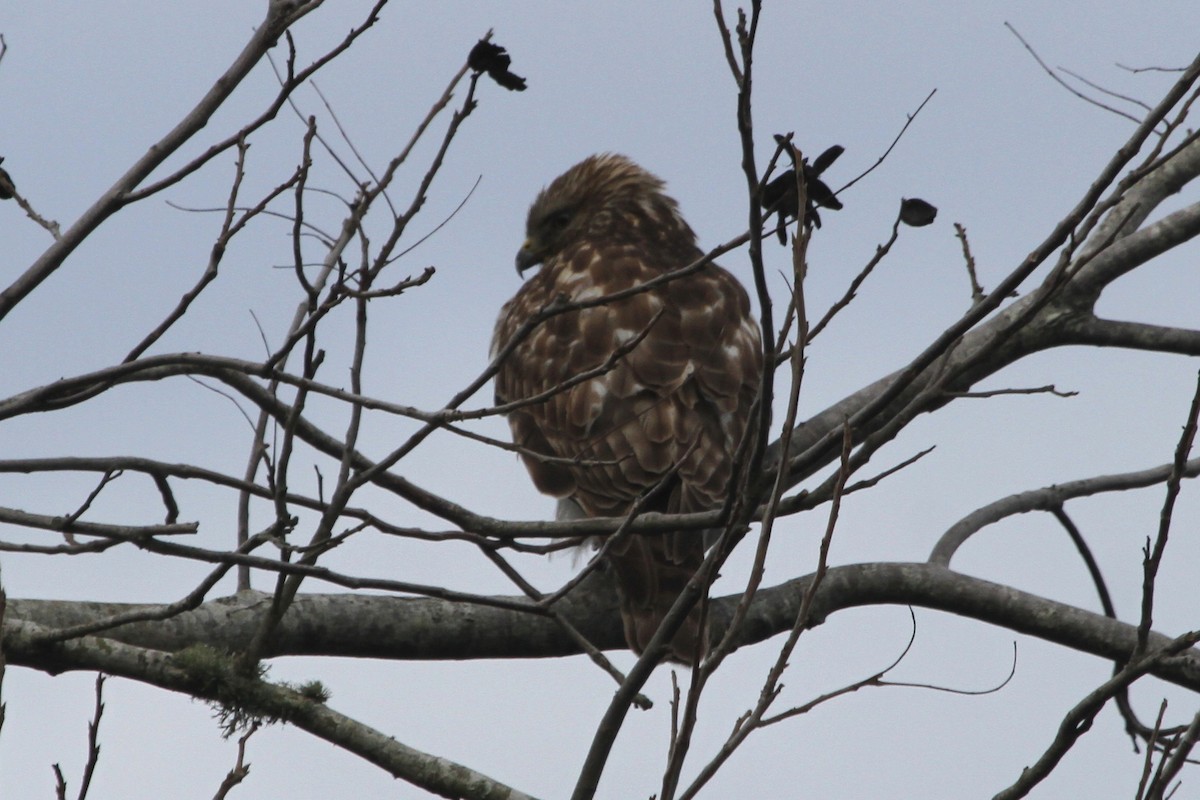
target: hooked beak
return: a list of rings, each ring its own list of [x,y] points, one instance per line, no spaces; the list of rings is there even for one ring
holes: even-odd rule
[[[542,257],[536,252],[536,248],[532,239],[527,238],[523,243],[516,256],[515,261],[516,270],[519,276],[523,276],[523,271],[542,262]]]

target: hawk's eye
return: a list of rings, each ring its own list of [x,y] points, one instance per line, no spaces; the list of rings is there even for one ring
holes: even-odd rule
[[[571,210],[562,210],[550,215],[547,220],[547,224],[550,229],[556,231],[560,231],[566,228],[570,223],[572,216]]]

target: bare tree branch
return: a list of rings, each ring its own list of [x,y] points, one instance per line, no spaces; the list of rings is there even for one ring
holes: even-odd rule
[[[397,659],[540,658],[580,653],[580,649],[552,618],[511,607],[527,599],[497,597],[490,606],[430,598],[306,593],[296,598],[295,613],[284,616],[267,655],[321,655]],[[843,609],[874,605],[903,604],[943,611],[1004,627],[1108,660],[1126,659],[1138,640],[1135,625],[934,565],[914,563],[873,563],[830,567],[812,601],[814,625]],[[232,651],[241,648],[254,631],[265,600],[263,593],[245,592],[234,597],[207,602],[196,609],[156,623],[132,623],[109,632],[107,639],[172,652],[199,643]],[[604,581],[590,580],[557,604],[557,611],[591,641],[604,650],[625,648],[614,589]],[[804,576],[758,591],[735,640],[738,647],[760,642],[791,629],[812,576]],[[8,599],[8,619],[59,628],[141,608],[138,604],[90,603]],[[1200,650],[1192,650],[1154,667],[1152,675],[1200,692]],[[728,626],[741,593],[711,600],[711,632],[718,638]],[[6,640],[9,663],[51,669],[54,661],[30,646],[28,636],[22,649]],[[1167,638],[1152,632],[1150,649],[1161,648]]]
[[[981,507],[954,524],[942,535],[929,556],[930,563],[948,567],[956,551],[973,535],[988,526],[1010,516],[1038,510],[1052,512],[1061,507],[1068,500],[1109,492],[1125,491],[1157,485],[1169,480],[1176,469],[1172,463],[1141,471],[1076,480],[1015,494]],[[1189,478],[1200,477],[1200,457],[1184,464],[1180,474]]]
[[[1019,779],[1006,789],[996,794],[993,800],[1016,800],[1027,795],[1036,785],[1046,778],[1062,758],[1085,732],[1090,729],[1096,716],[1108,700],[1139,677],[1151,671],[1155,665],[1200,641],[1200,631],[1181,636],[1159,649],[1139,657],[1083,699],[1065,716],[1054,740],[1037,762],[1023,771]]]
[[[302,5],[280,0],[271,0],[266,16],[232,64],[187,116],[151,148],[103,195],[32,265],[0,294],[0,319],[62,265],[71,252],[95,229],[119,209],[138,198],[134,191],[152,172],[202,128],[289,26],[321,4],[312,2]],[[255,125],[244,129],[219,149],[210,149],[208,158],[240,140]],[[172,177],[177,180],[200,166],[207,158],[202,157]],[[261,118],[258,125],[271,119],[287,93],[281,93],[276,106]],[[300,78],[300,82],[337,53],[331,53]],[[356,32],[337,52],[348,46],[357,36]],[[375,20],[373,14],[361,30]],[[156,188],[142,190],[141,196]]]
[[[250,717],[270,721],[285,721],[356,755],[417,786],[446,797],[485,798],[489,800],[527,800],[529,796],[457,763],[419,751],[331,709],[328,705],[285,686],[241,676],[232,661],[216,652],[194,651],[189,655],[175,656],[109,640],[101,641],[85,637],[44,649],[47,664],[53,664],[53,670],[97,670],[213,702]],[[40,632],[31,623],[18,623],[10,628],[6,638],[15,651],[39,647],[30,641]]]

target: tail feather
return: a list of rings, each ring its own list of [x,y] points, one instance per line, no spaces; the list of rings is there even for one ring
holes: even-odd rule
[[[641,654],[682,592],[699,568],[704,556],[703,537],[692,531],[668,534],[633,536],[609,552],[607,558],[615,574],[626,641],[632,650]],[[701,619],[701,603],[696,603],[669,644],[667,658],[692,666],[702,657],[707,645],[707,633]]]

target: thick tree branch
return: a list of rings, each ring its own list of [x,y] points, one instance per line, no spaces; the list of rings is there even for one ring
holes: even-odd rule
[[[1088,258],[1109,242],[1117,241],[1138,229],[1154,210],[1167,198],[1177,193],[1188,183],[1200,175],[1200,140],[1193,139],[1137,180],[1094,230],[1080,253],[1080,258]]]
[[[1070,322],[1067,329],[1077,344],[1140,350],[1195,356],[1200,356],[1200,330],[1194,330],[1136,322],[1109,320],[1093,317],[1082,317]]]
[[[1123,275],[1200,234],[1200,202],[1179,210],[1137,231],[1102,249],[1082,267],[1064,292],[1068,296],[1086,298],[1094,303],[1104,288]]]
[[[323,702],[290,687],[239,676],[231,660],[212,652],[195,652],[180,656],[123,643],[89,637],[48,646],[34,644],[41,627],[30,623],[8,623],[4,642],[16,652],[38,651],[46,671],[93,670],[130,679],[212,702],[226,709],[255,718],[285,721],[356,755],[400,778],[443,797],[473,800],[532,800],[529,796],[459,764],[403,745],[396,739],[337,712]]]
[[[267,650],[268,655],[324,655],[416,660],[550,657],[577,654],[581,650],[554,619],[504,609],[434,599],[340,594],[298,595],[292,612],[285,616]],[[812,600],[812,618],[818,624],[839,610],[870,605],[915,605],[979,620],[1111,660],[1127,659],[1137,643],[1137,627],[1098,614],[933,565],[912,563],[878,563],[830,567]],[[176,651],[198,643],[235,651],[248,641],[269,601],[269,595],[249,592],[206,603],[197,609],[160,622],[131,624],[108,633],[112,640],[157,650]],[[625,648],[614,590],[604,581],[588,580],[555,608],[581,633],[603,650]],[[741,647],[790,630],[812,578],[807,575],[767,589],[760,589],[735,639]],[[8,619],[58,628],[144,607],[130,604],[8,599]],[[1200,650],[1190,650],[1152,670],[1159,678],[1200,692]],[[31,646],[28,637],[5,638],[8,663],[52,671],[59,668],[47,652]],[[714,635],[721,636],[741,598],[739,594],[713,600],[710,609]],[[1156,633],[1150,636],[1151,651],[1169,639]],[[523,598],[496,598],[500,601],[524,602]]]
[[[981,507],[947,529],[933,549],[929,558],[930,563],[948,567],[957,549],[973,535],[987,526],[1013,515],[1036,511],[1052,511],[1061,507],[1068,500],[1107,492],[1124,491],[1158,485],[1168,480],[1173,473],[1174,464],[1167,464],[1141,471],[1095,477],[1058,484],[1011,495]],[[1183,464],[1182,477],[1193,478],[1200,476],[1200,457]]]

